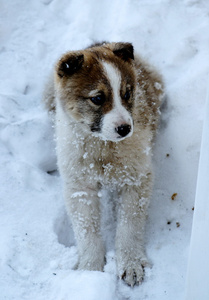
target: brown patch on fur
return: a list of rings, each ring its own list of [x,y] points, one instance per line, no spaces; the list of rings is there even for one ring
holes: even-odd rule
[[[133,104],[134,100],[134,95],[136,83],[136,75],[135,68],[133,60],[133,46],[128,43],[113,43],[109,44],[104,42],[101,44],[96,44],[91,48],[86,48],[100,60],[111,64],[118,69],[121,76],[121,89],[120,93],[123,105],[130,111],[132,111]],[[127,90],[127,86],[131,93],[130,99],[126,100],[124,97]]]
[[[84,61],[82,66],[79,71],[71,76],[65,76],[60,79],[56,75],[56,80],[60,86],[61,98],[63,105],[72,112],[73,111],[76,113],[72,115],[78,119],[83,117],[80,115],[78,107],[81,109],[83,114],[82,106],[86,106],[86,107],[89,114],[89,110],[94,111],[99,110],[99,107],[91,102],[91,98],[90,94],[93,90],[98,91],[98,94],[103,93],[106,99],[105,103],[102,106],[102,113],[106,113],[112,109],[112,100],[111,102],[112,95],[111,88],[108,81],[103,72],[101,64],[98,60],[95,54],[87,50],[79,52],[84,55]],[[70,55],[75,55],[75,53],[66,53],[66,57],[62,57],[62,62],[68,59]],[[59,71],[60,61],[57,66],[57,70]]]
[[[136,76],[134,70],[132,60],[126,57],[126,60],[121,59],[121,56],[115,55],[112,50],[113,46],[112,44],[106,44],[101,46],[95,46],[82,51],[74,52],[69,52],[62,56],[58,63],[57,62],[55,80],[59,87],[60,98],[64,106],[76,120],[82,120],[84,111],[83,106],[86,106],[86,112],[91,115],[95,112],[97,112],[101,115],[108,113],[113,107],[113,97],[111,88],[108,79],[103,71],[102,61],[113,64],[119,71],[122,77],[122,81],[121,98],[122,96],[124,106],[131,112],[132,106],[132,96],[127,102],[123,99],[126,92],[126,86],[134,86]],[[74,73],[64,74],[62,65],[66,62],[73,60],[76,56],[81,57],[85,57],[77,72],[76,67]],[[105,98],[104,104],[100,107],[91,102],[91,98],[89,95],[92,90],[98,91],[98,94],[103,93]],[[117,49],[121,47],[121,43],[115,43]],[[99,119],[96,115],[95,118]]]

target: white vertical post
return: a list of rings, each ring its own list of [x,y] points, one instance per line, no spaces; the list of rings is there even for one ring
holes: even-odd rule
[[[185,300],[209,300],[209,90],[206,101],[205,118],[203,128],[198,174],[196,192],[195,205],[193,221],[191,240],[187,274],[186,285],[186,289]]]

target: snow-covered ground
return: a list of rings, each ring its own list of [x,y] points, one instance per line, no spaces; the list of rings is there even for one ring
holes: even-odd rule
[[[20,0],[8,1],[0,0],[0,157],[1,161],[0,174],[1,185],[0,196],[0,299],[31,300],[144,300],[182,300],[184,296],[185,281],[192,221],[200,145],[209,70],[209,9],[208,0],[61,0]],[[56,170],[56,160],[52,125],[41,103],[42,91],[45,79],[58,56],[68,50],[79,49],[87,46],[93,42],[102,40],[113,41],[128,41],[133,43],[136,51],[149,59],[162,73],[166,85],[167,103],[163,108],[161,125],[157,139],[153,158],[155,167],[155,184],[147,222],[146,241],[147,253],[153,267],[146,270],[145,279],[141,286],[132,289],[116,279],[114,249],[112,244],[109,207],[108,200],[103,205],[109,218],[104,224],[104,231],[108,241],[107,265],[104,272],[73,271],[77,258],[77,252],[72,230],[65,212],[60,176]]]

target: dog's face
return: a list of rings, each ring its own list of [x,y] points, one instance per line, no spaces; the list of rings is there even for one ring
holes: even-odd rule
[[[134,98],[136,82],[136,76],[133,64],[133,46],[128,43],[117,43],[113,44],[105,44],[101,46],[95,46],[79,52],[70,52],[64,55],[59,61],[56,67],[55,81],[57,94],[61,102],[62,106],[69,116],[77,122],[82,123],[87,130],[104,140],[119,141],[132,135],[133,131],[133,126],[132,111],[134,103]]]

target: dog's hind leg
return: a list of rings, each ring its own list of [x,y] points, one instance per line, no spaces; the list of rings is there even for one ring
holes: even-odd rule
[[[75,185],[69,184],[65,184],[65,200],[66,198],[67,209],[71,219],[77,243],[79,256],[78,269],[92,270],[103,271],[105,260],[105,251],[103,242],[101,237],[100,226],[100,211],[98,195],[98,191],[97,187],[85,188],[83,182],[78,185],[83,188],[79,189],[81,190],[75,189]]]
[[[122,197],[122,202],[119,208],[118,214],[118,218],[116,236],[116,250],[118,274],[120,278],[124,280],[128,285],[133,286],[136,284],[140,284],[143,279],[144,273],[144,268],[148,263],[145,252],[144,247],[144,234],[147,211],[148,206],[151,187],[150,176],[152,175],[149,173],[142,178],[142,182],[140,186],[123,186],[121,195]]]

